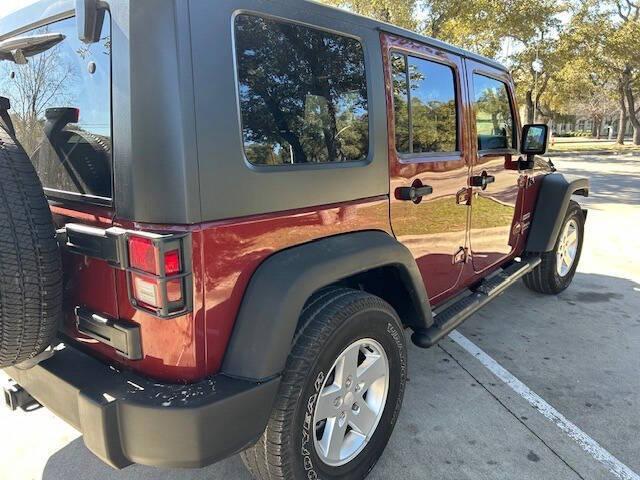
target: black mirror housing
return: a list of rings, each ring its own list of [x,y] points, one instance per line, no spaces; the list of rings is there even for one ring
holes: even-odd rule
[[[521,149],[521,153],[527,155],[543,155],[547,150],[549,131],[547,124],[528,124],[523,127]]]
[[[95,43],[99,41],[101,36],[101,31],[107,6],[105,3],[99,0],[76,0],[76,18],[78,29],[78,35],[80,40],[85,43]]]

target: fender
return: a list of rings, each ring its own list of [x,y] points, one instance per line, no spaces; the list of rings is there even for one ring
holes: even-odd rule
[[[558,173],[552,173],[545,176],[542,182],[533,216],[530,232],[527,240],[526,251],[538,253],[552,251],[555,245],[571,199],[572,195],[588,196],[590,184],[588,178]]]
[[[284,369],[302,309],[312,294],[322,288],[357,274],[381,267],[393,266],[397,268],[414,305],[418,319],[412,319],[412,325],[427,327],[433,324],[433,318],[424,284],[416,263],[408,249],[387,233],[380,231],[364,231],[330,237],[287,249],[272,255],[259,266],[253,275],[245,292],[221,370],[229,376],[260,381],[279,375]]]

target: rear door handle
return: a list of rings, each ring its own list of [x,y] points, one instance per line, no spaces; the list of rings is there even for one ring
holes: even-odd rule
[[[407,201],[412,201],[415,203],[419,203],[423,196],[427,196],[433,193],[433,188],[428,185],[425,185],[417,187],[412,186],[410,187],[400,187],[395,190],[395,195],[398,200]]]
[[[472,176],[470,180],[471,187],[479,187],[484,191],[488,185],[495,182],[495,176],[489,175],[487,171],[483,171],[481,175],[477,176]]]

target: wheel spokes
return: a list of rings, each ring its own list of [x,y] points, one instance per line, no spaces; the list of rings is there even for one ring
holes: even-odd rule
[[[323,388],[318,398],[316,406],[316,420],[323,420],[335,417],[340,413],[339,408],[341,405],[341,400],[343,393],[341,386],[334,383],[334,384],[327,386]]]
[[[360,390],[364,392],[376,381],[386,375],[386,366],[384,360],[378,355],[372,354],[368,354],[364,362],[357,368],[357,380]]]
[[[375,412],[371,410],[368,404],[361,398],[356,404],[357,408],[354,413],[350,418],[350,423],[353,429],[362,435],[366,437],[371,433],[377,420],[377,416]]]
[[[314,441],[318,454],[322,460],[330,465],[343,465],[360,452],[366,445],[375,431],[384,411],[387,393],[389,388],[389,365],[384,349],[375,339],[360,339],[351,344],[336,359],[326,378],[316,401],[314,412],[315,437]]]
[[[339,460],[341,457],[341,450],[344,443],[347,426],[347,421],[341,421],[338,417],[327,420],[323,436],[320,445],[326,457],[333,460]]]
[[[567,245],[572,246],[574,246],[578,241],[578,236],[577,231],[578,230],[574,229],[568,233],[566,240]]]

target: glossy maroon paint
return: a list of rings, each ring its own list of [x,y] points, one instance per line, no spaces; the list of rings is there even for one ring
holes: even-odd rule
[[[109,208],[83,206],[75,207],[51,206],[58,226],[71,222],[78,222],[105,228],[114,225],[129,229],[162,232],[190,232],[192,241],[193,291],[193,312],[178,318],[163,320],[133,308],[128,297],[126,274],[102,261],[64,253],[65,277],[65,334],[83,348],[113,364],[159,380],[174,382],[194,381],[219,372],[245,290],[251,277],[260,263],[275,252],[321,238],[355,231],[378,230],[394,235],[413,252],[423,277],[433,306],[441,303],[489,273],[501,263],[521,253],[540,185],[540,177],[549,170],[541,166],[532,171],[520,173],[513,167],[515,154],[483,158],[478,156],[466,62],[458,57],[422,44],[382,33],[388,118],[390,195],[339,204],[187,226],[143,224],[116,220]],[[458,152],[451,155],[402,158],[396,153],[393,117],[393,98],[389,54],[394,50],[445,63],[453,68],[457,75],[458,115],[460,135]],[[492,168],[506,179],[505,185],[492,191],[495,197],[504,189],[515,215],[495,245],[508,251],[477,248],[474,253],[489,254],[484,265],[472,262],[455,263],[456,253],[460,247],[474,248],[474,238],[481,238],[487,234],[484,228],[473,229],[473,195],[468,206],[458,204],[458,194],[470,192],[468,180],[473,171]],[[79,334],[75,326],[74,307],[81,304],[99,313],[140,325],[144,359],[130,362],[117,354],[112,348]],[[434,195],[426,198],[418,205],[396,199],[394,193],[399,186],[411,186],[415,181],[434,187]],[[452,214],[463,219],[458,227],[442,231],[432,229],[438,216]],[[408,224],[414,218],[418,227]]]
[[[386,90],[391,200],[390,209],[391,223],[396,237],[410,249],[415,258],[422,275],[431,301],[436,303],[450,292],[455,292],[462,270],[462,263],[456,263],[455,256],[467,243],[467,223],[468,207],[457,203],[456,196],[459,191],[467,188],[470,165],[470,141],[468,134],[469,105],[464,74],[464,66],[461,58],[430,46],[400,37],[381,33]],[[458,152],[445,155],[424,154],[407,157],[397,153],[394,117],[392,68],[390,59],[393,51],[432,61],[448,66],[453,70],[456,79],[457,113],[459,137]],[[399,187],[410,186],[416,182],[433,187],[433,194],[423,198],[419,204],[398,200],[393,194]],[[460,220],[442,230],[443,224],[436,217],[452,217]]]
[[[216,371],[221,364],[243,294],[250,277],[261,262],[268,256],[277,251],[317,239],[348,232],[367,230],[379,230],[391,233],[389,222],[387,196],[361,201],[329,206],[318,209],[308,209],[277,214],[259,216],[209,225],[203,228],[205,279],[205,321],[207,348],[207,363],[210,371]]]
[[[517,142],[513,148],[500,152],[478,152],[478,144],[475,140],[472,144],[472,175],[480,175],[485,172],[496,177],[496,182],[489,185],[486,190],[475,189],[472,204],[469,229],[470,233],[472,260],[475,272],[482,273],[500,265],[506,260],[513,257],[516,252],[520,230],[516,228],[521,219],[521,197],[524,191],[520,186],[521,178],[524,174],[518,171],[516,164],[520,156]],[[503,82],[507,87],[513,120],[513,128],[518,142],[521,129],[519,115],[516,105],[515,88],[510,76],[505,72],[471,60],[466,60],[466,64],[470,99],[475,98],[473,79],[475,73]],[[474,205],[482,201],[485,207],[494,208],[502,213],[501,215],[480,215]],[[477,138],[475,114],[472,108],[471,135],[473,139]],[[508,218],[503,212],[509,212]]]
[[[186,382],[197,380],[219,371],[245,288],[255,269],[266,257],[279,250],[328,236],[363,230],[380,230],[390,233],[387,196],[354,202],[189,226],[149,225],[113,220],[108,209],[83,208],[79,210],[59,207],[51,207],[60,226],[68,222],[79,222],[104,228],[115,225],[130,229],[163,232],[191,231],[194,304],[193,313],[166,321],[134,308],[128,299],[126,273],[111,267],[105,262],[71,254],[64,254],[66,279],[64,333],[83,348],[113,364],[165,381]],[[80,334],[75,327],[74,307],[83,305],[99,313],[140,325],[144,359],[131,361],[120,356],[110,347]]]

